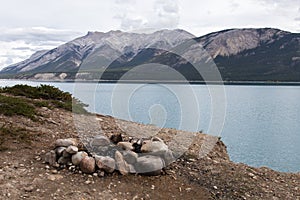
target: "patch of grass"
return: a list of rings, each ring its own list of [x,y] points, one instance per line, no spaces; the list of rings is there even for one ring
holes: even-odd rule
[[[51,108],[51,107],[48,101],[37,101],[33,102],[34,105],[38,107],[44,107]]]
[[[5,142],[12,140],[16,140],[17,142],[22,143],[31,144],[31,138],[32,140],[30,133],[24,128],[20,128],[14,127],[11,125],[7,125],[5,124],[0,127],[0,151],[4,151],[9,149],[9,147],[5,146]]]
[[[31,105],[22,99],[16,97],[6,96],[0,94],[0,114],[7,115],[5,116],[21,115],[29,118],[33,120],[35,119],[35,115],[37,114],[35,110],[35,107]]]
[[[30,86],[26,85],[16,85],[12,87],[8,87],[0,88],[0,93],[4,93],[9,94],[16,96],[22,96],[33,99],[39,99],[43,101],[33,103],[35,106],[52,108],[51,104],[52,105],[58,108],[62,108],[69,111],[73,111],[75,113],[79,113],[84,114],[89,113],[84,108],[88,106],[87,105],[82,103],[82,102],[75,98],[69,93],[68,92],[64,92],[55,87],[47,85],[43,85],[35,87]]]

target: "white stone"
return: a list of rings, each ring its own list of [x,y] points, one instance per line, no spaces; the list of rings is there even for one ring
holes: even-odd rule
[[[70,145],[72,146],[67,147],[66,152],[68,152],[70,154],[74,154],[78,152],[78,147],[74,146]]]

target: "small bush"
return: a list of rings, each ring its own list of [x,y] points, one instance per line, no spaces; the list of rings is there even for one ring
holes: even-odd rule
[[[27,117],[31,119],[35,119],[36,112],[34,106],[31,105],[22,99],[15,97],[5,96],[0,94],[0,114],[7,115],[5,116],[21,115]]]
[[[66,101],[71,101],[72,97],[70,93],[66,92],[64,92],[55,87],[47,85],[43,85],[35,87],[30,86],[26,85],[14,85],[16,86],[8,87],[4,87],[1,92],[7,93],[16,96],[24,96],[28,98],[37,99],[53,100]]]
[[[67,92],[64,92],[55,87],[47,85],[43,85],[35,87],[30,86],[26,85],[16,85],[12,87],[8,87],[0,88],[0,93],[5,93],[10,94],[16,96],[22,96],[33,99],[38,99],[45,100],[47,101],[34,102],[34,105],[40,107],[46,107],[51,108],[51,104],[58,108],[62,108],[69,111],[73,111],[75,113],[89,113],[84,109],[87,105],[82,103],[82,102],[75,98],[73,98],[71,94]]]
[[[9,149],[6,145],[5,147],[5,142],[6,142],[10,140],[16,140],[21,143],[23,143],[30,144],[32,138],[30,134],[26,129],[22,128],[13,127],[12,125],[7,125],[5,124],[0,127],[0,151],[4,151]]]

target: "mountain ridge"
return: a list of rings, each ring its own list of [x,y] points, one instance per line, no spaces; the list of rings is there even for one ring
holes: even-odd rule
[[[229,29],[211,33],[205,35],[200,37],[196,37],[186,31],[180,29],[170,30],[162,30],[149,34],[131,33],[119,31],[111,31],[106,33],[100,32],[89,32],[84,36],[75,39],[49,51],[37,52],[28,59],[19,63],[9,66],[0,71],[0,76],[8,76],[18,78],[30,78],[34,79],[44,73],[53,73],[52,79],[76,79],[91,80],[99,78],[93,73],[99,71],[103,74],[102,79],[113,80],[119,80],[126,72],[139,65],[148,64],[152,62],[167,65],[183,74],[187,80],[203,80],[201,76],[195,76],[190,62],[168,52],[192,39],[200,44],[213,60],[218,68],[224,80],[229,81],[300,81],[300,33],[292,33],[278,29],[268,28],[246,28],[244,29]],[[196,62],[206,57],[200,58],[196,56],[195,51],[192,47],[188,47],[184,53],[184,57],[189,58],[189,61]],[[67,74],[60,77],[61,73]],[[155,69],[150,73],[155,73]]]

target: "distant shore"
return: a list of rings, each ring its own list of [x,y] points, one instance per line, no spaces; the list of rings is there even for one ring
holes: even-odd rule
[[[300,82],[292,82],[270,81],[219,81],[189,81],[167,80],[76,80],[72,79],[56,80],[47,80],[25,79],[0,79],[1,80],[22,81],[44,82],[68,82],[89,83],[110,83],[131,84],[182,84],[203,85],[258,85],[256,86],[264,85],[277,86],[275,85],[282,86],[300,86]]]

